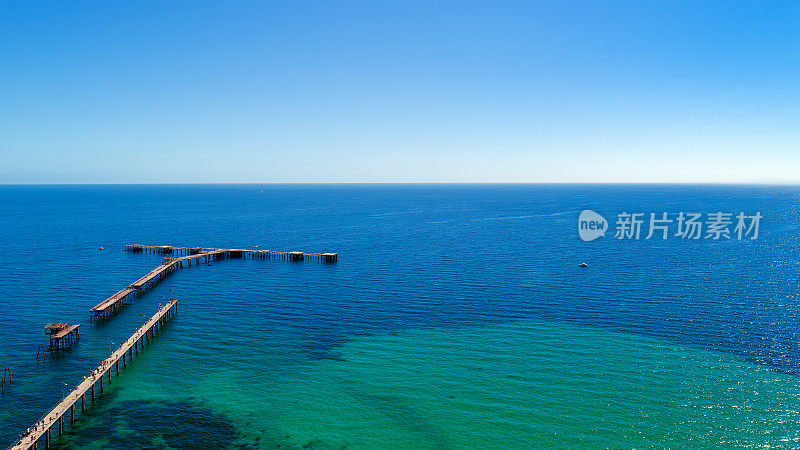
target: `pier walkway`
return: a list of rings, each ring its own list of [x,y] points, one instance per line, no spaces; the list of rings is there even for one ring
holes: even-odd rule
[[[52,427],[57,425],[59,437],[63,434],[64,424],[64,417],[68,412],[70,416],[70,423],[74,422],[76,403],[80,402],[81,412],[86,410],[86,395],[90,393],[91,401],[95,401],[95,386],[99,384],[99,392],[103,392],[105,377],[111,383],[112,370],[118,375],[121,361],[123,370],[127,365],[159,331],[169,318],[173,317],[176,312],[177,300],[173,299],[162,307],[115,351],[96,368],[70,393],[27,432],[23,438],[9,448],[17,450],[37,449],[40,440],[44,436],[44,446],[48,449],[52,438],[51,433]]]
[[[90,310],[95,318],[102,318],[117,312],[123,303],[135,294],[135,290],[129,288],[125,288],[95,306]]]

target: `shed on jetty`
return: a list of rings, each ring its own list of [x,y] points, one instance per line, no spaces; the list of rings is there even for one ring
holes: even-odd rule
[[[79,330],[80,324],[70,325],[66,323],[54,323],[45,326],[45,334],[50,336],[50,349],[62,349],[72,345],[79,339]]]

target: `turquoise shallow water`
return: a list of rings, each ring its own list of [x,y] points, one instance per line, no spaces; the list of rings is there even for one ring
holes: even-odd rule
[[[307,186],[123,187],[0,187],[0,242],[12,258],[1,259],[0,318],[3,331],[0,361],[13,369],[17,378],[0,406],[0,435],[8,442],[60,398],[63,385],[72,385],[170,296],[181,299],[178,316],[58,445],[84,448],[244,448],[307,447],[317,448],[612,447],[797,447],[798,434],[797,253],[796,189],[767,187],[603,186]],[[580,242],[574,222],[584,207],[600,211],[759,210],[765,214],[762,239],[751,242]],[[158,265],[160,256],[124,254],[121,245],[132,242],[219,246],[253,246],[276,250],[339,251],[338,265],[232,260],[180,270],[105,324],[88,324],[88,308]],[[41,325],[54,320],[84,323],[82,340],[75,349],[47,362],[34,361],[36,346],[45,340]],[[589,270],[577,269],[577,261],[589,261]]]
[[[651,446],[756,446],[768,443],[798,446],[800,435],[796,426],[800,412],[800,384],[795,377],[751,364],[723,353],[699,350],[620,333],[527,321],[501,325],[452,329],[423,329],[358,338],[336,349],[337,357],[283,367],[268,366],[276,360],[255,356],[194,376],[169,376],[181,371],[182,363],[154,351],[130,373],[123,375],[112,394],[114,400],[101,408],[69,442],[92,448],[107,448],[138,433],[147,434],[136,414],[114,414],[114,408],[124,406],[155,415],[160,427],[188,418],[165,410],[159,415],[145,411],[178,401],[184,412],[197,408],[201,427],[186,426],[191,435],[202,431],[204,421],[216,433],[228,425],[237,437],[233,444],[333,448],[457,448],[461,447],[526,448],[544,445],[601,447],[610,445],[635,448]],[[158,436],[140,436],[146,443],[181,446],[185,437]],[[109,438],[85,440],[84,432],[110,430]],[[159,388],[167,380],[172,387],[167,393]],[[221,414],[215,423],[204,414]]]

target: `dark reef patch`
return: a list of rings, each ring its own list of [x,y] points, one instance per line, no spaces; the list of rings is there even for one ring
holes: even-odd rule
[[[55,432],[52,449],[67,449],[102,446],[102,448],[125,449],[246,449],[269,448],[297,448],[342,449],[347,445],[328,443],[312,436],[291,436],[277,429],[262,430],[247,429],[251,424],[240,430],[227,417],[191,400],[170,402],[129,400],[109,402],[108,406],[99,405],[77,420],[74,427],[65,426],[65,435],[58,439]],[[116,398],[116,393],[110,393],[109,400]]]
[[[106,408],[100,408],[84,419],[61,439],[57,439],[52,447],[57,449],[80,448],[93,443],[105,442],[109,448],[206,448],[210,449],[235,448],[258,448],[250,445],[236,444],[238,431],[231,421],[207,408],[188,402],[123,401]]]

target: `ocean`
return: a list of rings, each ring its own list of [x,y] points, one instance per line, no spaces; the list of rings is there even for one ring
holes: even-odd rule
[[[295,448],[772,447],[800,447],[800,360],[798,298],[800,266],[800,188],[791,186],[674,185],[247,185],[2,186],[0,192],[0,371],[8,366],[15,378],[0,398],[0,441],[9,445],[171,297],[179,299],[178,314],[136,360],[117,376],[90,410],[55,443],[55,448]],[[126,253],[125,243],[339,253],[337,264],[264,260],[226,260],[179,270],[109,320],[90,324],[88,309],[158,266],[163,255]],[[711,239],[660,238],[616,239],[613,232],[620,213],[666,214],[673,219],[680,213],[732,213],[731,238]],[[79,344],[46,360],[36,360],[37,347],[48,342],[42,326],[52,322],[82,323]],[[607,218],[609,232],[590,243],[579,239],[578,216],[590,209]],[[737,213],[762,214],[758,239],[737,239],[733,230]]]

